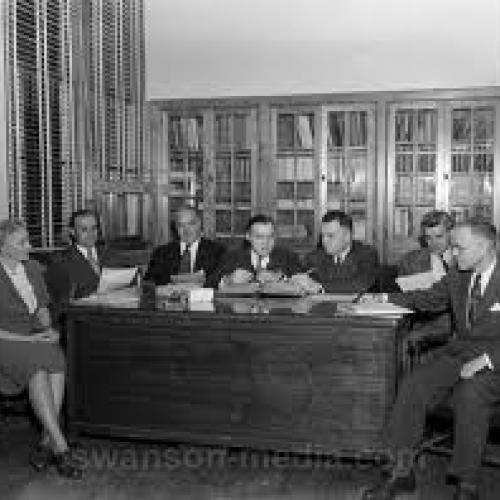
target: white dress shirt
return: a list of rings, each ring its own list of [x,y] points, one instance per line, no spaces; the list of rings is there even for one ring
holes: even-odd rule
[[[200,240],[199,239],[195,241],[189,246],[190,258],[190,271],[193,272],[195,265]],[[187,244],[186,242],[181,241],[180,244],[180,255],[182,256],[186,248]]]
[[[260,261],[260,270],[266,270],[268,266],[270,261],[270,257],[269,255],[265,257],[260,257],[252,248],[251,253],[251,263],[254,269],[258,269],[259,267],[259,259]]]

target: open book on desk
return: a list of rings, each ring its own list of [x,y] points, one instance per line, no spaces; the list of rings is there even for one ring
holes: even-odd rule
[[[373,301],[375,302],[355,303],[339,303],[336,310],[340,313],[353,315],[380,316],[400,316],[413,313],[413,310],[390,303],[382,303]]]
[[[138,267],[116,268],[111,268],[105,267],[102,269],[97,293],[106,293],[110,291],[128,287],[131,285],[138,272]]]
[[[218,290],[218,295],[223,296],[249,297],[250,296],[273,297],[301,297],[305,295],[302,289],[294,283],[283,281],[279,281],[277,282],[260,283],[254,282],[243,284],[236,284],[226,285]]]

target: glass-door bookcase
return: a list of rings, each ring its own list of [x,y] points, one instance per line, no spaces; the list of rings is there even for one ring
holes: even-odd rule
[[[204,124],[204,114],[195,112],[191,114],[170,114],[168,122],[168,204],[169,220],[178,207],[184,203],[203,208],[203,175],[206,162]]]
[[[215,111],[214,121],[215,151],[215,233],[217,237],[243,236],[248,221],[252,215],[254,204],[256,173],[257,147],[256,114],[255,110],[243,110],[229,111]]]
[[[448,211],[457,222],[474,215],[480,215],[498,223],[498,211],[494,205],[494,193],[498,191],[498,152],[497,125],[499,117],[499,103],[484,101],[461,102],[457,101],[397,103],[391,106],[389,116],[387,193],[387,247],[389,261],[396,262],[404,253],[419,246],[420,224],[423,215],[430,210],[437,209]]]
[[[319,112],[317,108],[274,109],[272,115],[272,121],[274,152],[273,171],[269,178],[275,181],[275,216],[278,236],[298,245],[311,243],[316,235],[316,223],[318,208],[318,170]]]
[[[377,177],[375,167],[375,110],[371,104],[322,106],[322,133],[320,162],[321,186],[320,190],[321,214],[328,210],[337,209],[342,210],[351,215],[353,219],[353,234],[356,239],[373,243],[374,239],[375,207]]]

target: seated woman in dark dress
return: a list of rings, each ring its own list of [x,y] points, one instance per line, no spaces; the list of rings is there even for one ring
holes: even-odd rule
[[[29,260],[29,245],[27,229],[22,221],[9,219],[0,221],[0,392],[12,394],[27,389],[30,402],[42,428],[42,440],[32,456],[31,463],[38,470],[52,464],[60,474],[66,477],[77,478],[81,476],[82,466],[70,450],[59,423],[59,415],[63,398],[65,383],[65,362],[63,353],[59,345],[59,333],[50,326],[50,319],[47,307],[48,303],[48,296],[39,264]]]

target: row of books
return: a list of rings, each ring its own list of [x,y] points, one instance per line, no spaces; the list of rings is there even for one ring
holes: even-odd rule
[[[216,160],[216,177],[217,181],[224,181],[231,180],[232,176],[237,181],[251,181],[251,176],[252,162],[250,158],[235,159],[233,165],[233,170],[231,169],[232,163],[230,158],[220,158]]]
[[[314,146],[314,115],[304,115],[280,114],[278,118],[278,123],[277,127],[278,131],[278,150],[301,149],[312,150]]]
[[[232,186],[231,182],[221,182],[216,184],[216,202],[224,203],[225,202],[230,203],[231,201],[238,202],[242,202],[251,203],[251,184],[247,182],[237,182]]]
[[[200,150],[203,142],[202,139],[203,130],[201,118],[195,117],[190,118],[180,117],[175,117],[170,120],[170,128],[169,133],[170,143],[170,147],[174,149],[181,149]]]
[[[349,147],[359,147],[367,145],[367,128],[366,111],[351,111],[347,112],[341,111],[333,111],[328,113],[328,149],[347,146],[346,129],[349,126]],[[348,124],[346,128],[346,120]]]
[[[221,114],[216,116],[215,128],[216,144],[218,148],[225,149],[245,150],[250,149],[252,145],[251,128],[251,118],[249,115],[235,114]]]
[[[312,158],[278,158],[277,163],[277,179],[282,180],[313,180],[315,177],[315,172],[313,160]]]
[[[433,205],[435,201],[436,191],[436,184],[434,176],[424,177],[398,176],[397,178],[395,194],[396,203],[401,204],[411,204],[414,199],[416,203],[425,204],[429,204]],[[415,195],[413,192],[413,186],[415,182]]]
[[[437,111],[433,109],[410,109],[397,111],[395,117],[395,142],[420,143],[435,144],[437,139],[437,130],[436,126],[437,120]]]

